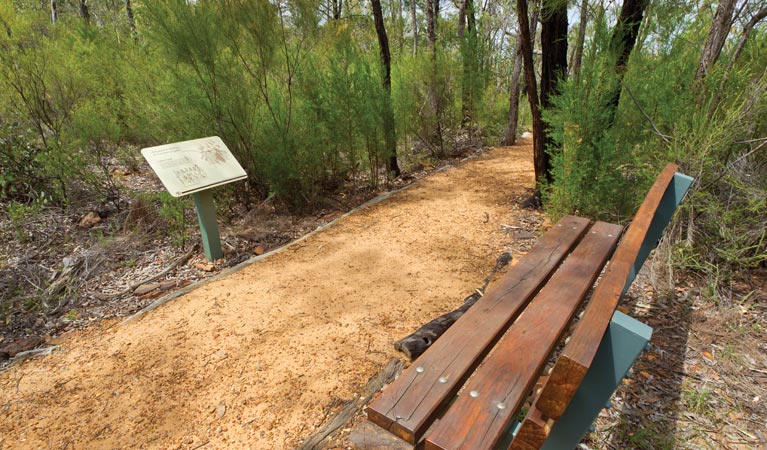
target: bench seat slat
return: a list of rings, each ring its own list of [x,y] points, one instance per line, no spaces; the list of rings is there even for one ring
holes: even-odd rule
[[[579,305],[590,289],[614,249],[623,227],[598,221],[591,229],[511,327],[506,335],[468,381],[462,393],[426,437],[426,449],[461,449],[480,450],[493,448],[502,437],[537,378],[546,360],[563,333]]]
[[[419,441],[446,402],[457,393],[462,384],[544,283],[582,236],[589,224],[587,219],[570,216],[565,216],[541,238],[526,256],[510,269],[508,273],[492,286],[484,296],[451,327],[419,358],[375,399],[368,408],[368,419],[411,443]]]
[[[604,276],[595,290],[581,320],[576,327],[570,342],[556,363],[548,381],[542,390],[537,405],[543,415],[556,420],[562,415],[575,394],[589,368],[620,299],[622,295],[630,284],[668,221],[673,207],[668,213],[668,218],[654,221],[662,202],[670,197],[665,195],[673,181],[675,173],[678,168],[675,164],[668,164],[651,188],[629,227],[609,264]],[[652,240],[651,245],[647,245],[647,239]]]

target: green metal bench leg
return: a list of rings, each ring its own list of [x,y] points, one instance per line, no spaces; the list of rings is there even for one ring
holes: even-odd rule
[[[636,359],[645,348],[652,334],[652,328],[620,312],[616,311],[589,370],[570,404],[564,414],[555,424],[542,450],[573,450],[589,429],[593,422],[628,372]]]

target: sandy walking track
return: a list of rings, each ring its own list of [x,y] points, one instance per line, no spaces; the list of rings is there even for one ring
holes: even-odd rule
[[[517,210],[518,199],[533,183],[530,145],[496,149],[426,178],[377,205],[359,211],[326,230],[223,279],[201,287],[123,326],[95,327],[62,340],[62,351],[17,365],[0,376],[0,449],[34,449],[197,448],[218,448],[293,449],[325,420],[330,405],[354,398],[361,387],[395,355],[391,344],[424,322],[459,305],[464,297],[481,285],[499,254],[514,245],[515,236],[503,233],[501,224],[514,224],[531,213]]]

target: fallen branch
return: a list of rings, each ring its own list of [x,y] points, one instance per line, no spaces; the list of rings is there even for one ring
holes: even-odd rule
[[[512,259],[512,254],[505,252],[497,258],[496,263],[490,275],[485,278],[483,286],[464,299],[464,303],[458,308],[452,311],[442,315],[425,324],[413,333],[401,339],[394,344],[395,349],[403,353],[411,361],[415,360],[424,352],[457,320],[475,303],[483,296],[486,289],[490,282],[498,271],[507,266]]]
[[[191,249],[184,254],[165,269],[159,273],[146,279],[140,281],[136,283],[129,285],[129,287],[122,291],[110,296],[112,298],[120,298],[130,294],[142,285],[153,282],[163,277],[180,265],[187,261],[197,249],[197,245],[193,245]]]
[[[316,433],[308,438],[297,450],[314,450],[322,448],[324,444],[349,422],[362,408],[368,404],[374,394],[378,392],[383,386],[391,382],[401,372],[404,367],[404,363],[396,358],[392,358],[383,370],[369,380],[363,391],[362,395],[357,397],[349,403],[330,420],[325,423]]]

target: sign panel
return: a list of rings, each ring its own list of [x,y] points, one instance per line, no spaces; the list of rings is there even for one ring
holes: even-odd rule
[[[142,149],[141,153],[158,176],[165,187],[172,196],[177,197],[197,192],[238,180],[244,179],[248,176],[218,135],[205,138],[169,144]]]

